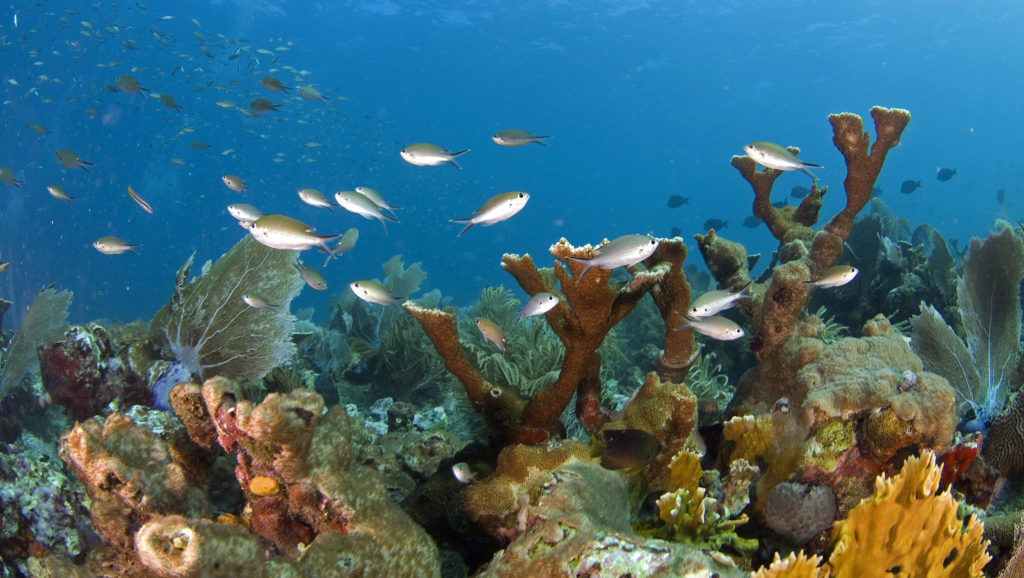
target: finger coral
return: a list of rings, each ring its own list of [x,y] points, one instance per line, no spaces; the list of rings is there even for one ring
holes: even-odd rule
[[[154,342],[192,375],[207,378],[218,375],[234,378],[260,379],[273,368],[290,360],[296,349],[291,339],[295,318],[289,311],[290,302],[300,292],[304,283],[293,267],[297,252],[267,248],[247,235],[212,265],[208,263],[198,277],[188,281],[193,257],[189,258],[178,272],[171,300],[151,319],[150,330]],[[242,294],[257,294],[274,308],[253,308],[243,301]],[[158,398],[166,399],[167,393],[178,381],[155,387]]]

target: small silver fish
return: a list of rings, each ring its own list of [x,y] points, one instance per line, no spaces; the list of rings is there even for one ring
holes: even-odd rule
[[[311,206],[322,208],[327,208],[333,212],[333,208],[335,205],[321,192],[315,189],[309,188],[303,188],[298,191],[298,195],[303,202]]]
[[[254,222],[264,215],[263,213],[250,204],[240,203],[235,203],[227,206],[227,209],[230,215],[237,220]]]
[[[393,216],[395,215],[394,211],[402,209],[399,207],[393,207],[388,202],[381,194],[374,189],[367,187],[358,186],[354,188],[356,192],[366,197],[376,204],[378,208],[390,212]]]
[[[659,241],[648,235],[633,234],[623,236],[598,247],[593,250],[594,257],[588,259],[576,258],[570,258],[571,260],[586,265],[577,280],[581,279],[593,266],[608,270],[618,267],[628,267],[636,264],[651,256],[658,247]]]
[[[840,287],[850,282],[856,277],[859,272],[857,268],[847,265],[839,265],[827,269],[818,279],[803,282],[815,287],[828,288]]]
[[[523,318],[545,314],[559,304],[559,298],[552,293],[544,292],[540,292],[533,296],[519,311],[513,325],[514,326]]]
[[[486,318],[478,317],[474,320],[477,327],[486,340],[495,344],[504,355],[507,344],[506,338],[501,328],[494,322]]]
[[[492,136],[492,141],[499,145],[507,147],[513,147],[524,146],[532,143],[536,143],[544,146],[548,146],[542,139],[550,138],[550,136],[544,136],[534,135],[528,131],[517,129],[507,129],[498,132]]]
[[[463,484],[470,484],[476,480],[477,475],[466,462],[460,462],[452,465],[452,473],[456,480]]]
[[[69,195],[65,192],[63,188],[57,185],[50,185],[46,187],[48,192],[52,197],[61,200],[69,201],[75,199]]]
[[[317,271],[304,265],[301,261],[296,261],[294,265],[302,278],[312,289],[322,291],[327,289],[327,283],[323,276]]]
[[[751,297],[745,292],[750,285],[749,283],[737,291],[727,290],[718,290],[705,293],[692,302],[691,306],[688,311],[688,315],[695,318],[708,317],[733,307],[738,300]]]
[[[268,302],[261,297],[255,294],[243,294],[241,298],[247,305],[255,309],[264,310],[270,310],[277,309],[277,307],[269,304]]]
[[[255,240],[270,248],[292,250],[304,250],[314,247],[318,247],[329,255],[333,255],[327,243],[341,236],[340,234],[323,236],[314,234],[315,228],[283,215],[265,215],[248,225],[247,229]]]
[[[677,330],[691,328],[697,332],[717,340],[727,341],[738,339],[744,336],[744,330],[734,322],[727,318],[719,316],[714,316],[699,318],[687,316],[679,314],[684,320],[683,324],[675,328]]]
[[[382,225],[387,233],[385,219],[399,224],[397,219],[388,215],[383,214],[379,206],[366,196],[354,191],[340,191],[335,194],[335,199],[340,207],[368,219],[377,219]]]
[[[94,241],[93,245],[96,250],[104,254],[111,255],[115,255],[122,254],[126,252],[139,253],[134,248],[141,246],[137,244],[130,244],[117,237],[111,236],[104,236]]]
[[[455,157],[470,151],[466,149],[454,153],[447,149],[428,143],[416,143],[405,148],[400,152],[400,156],[408,163],[417,166],[438,166],[446,163],[450,163],[458,169],[462,167],[455,161]]]
[[[757,163],[763,166],[781,171],[799,170],[816,179],[814,175],[806,167],[824,168],[821,165],[802,161],[786,148],[774,143],[763,141],[757,141],[743,146],[744,152]]]
[[[456,237],[460,237],[472,227],[477,224],[488,226],[509,219],[524,208],[530,197],[528,193],[517,191],[512,191],[496,195],[475,211],[473,217],[460,219],[450,219],[450,222],[469,223]]]
[[[406,297],[396,297],[391,295],[387,288],[378,282],[373,280],[362,280],[350,283],[349,286],[356,296],[367,302],[385,305],[391,305],[403,301]]]
[[[345,232],[332,250],[330,255],[325,263],[325,267],[330,260],[346,253],[353,249],[358,239],[359,233],[355,227],[352,227]]]
[[[221,177],[224,184],[230,189],[237,192],[245,193],[248,189],[242,178],[237,176],[228,174]]]

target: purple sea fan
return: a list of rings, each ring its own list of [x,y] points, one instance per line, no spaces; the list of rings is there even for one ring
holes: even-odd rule
[[[179,269],[171,300],[157,312],[150,324],[151,338],[165,353],[179,363],[193,376],[204,379],[217,375],[233,378],[260,379],[274,368],[290,360],[297,350],[292,340],[295,318],[289,311],[291,301],[301,290],[304,283],[293,266],[297,252],[264,247],[247,235],[212,265],[208,262],[199,276],[188,282],[188,277],[194,255]],[[271,306],[266,308],[251,307],[242,299],[242,295],[257,295]]]

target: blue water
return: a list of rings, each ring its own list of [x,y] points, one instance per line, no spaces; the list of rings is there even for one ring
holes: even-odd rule
[[[539,264],[551,264],[545,249],[563,235],[577,245],[634,232],[665,235],[678,226],[699,263],[692,239],[710,216],[730,221],[723,234],[763,253],[777,246],[765,228],[743,229],[753,195],[728,161],[747,141],[764,140],[802,147],[801,158],[827,167],[815,172],[831,189],[822,215],[830,216],[840,207],[845,166],[832,141],[828,113],[851,111],[866,117],[872,105],[908,108],[914,116],[899,147],[891,152],[878,183],[892,209],[915,223],[930,222],[948,237],[984,236],[1000,212],[994,193],[1007,189],[1007,216],[1021,217],[1020,125],[1024,79],[1017,66],[1024,6],[1015,2],[861,2],[840,9],[835,2],[451,2],[381,0],[365,2],[122,2],[9,4],[0,9],[0,124],[3,134],[0,163],[25,182],[22,188],[0,187],[0,257],[13,263],[0,277],[0,297],[15,301],[10,328],[42,285],[74,290],[72,320],[149,318],[170,296],[176,269],[195,250],[197,263],[220,256],[245,234],[224,209],[231,202],[249,202],[267,213],[285,213],[333,234],[356,225],[362,235],[354,251],[321,269],[331,287],[325,293],[306,289],[295,305],[326,315],[330,294],[347,290],[348,281],[381,276],[380,265],[397,252],[429,273],[424,289],[438,289],[457,304],[469,304],[486,284],[516,285],[498,266],[503,252],[532,253]],[[302,204],[295,192],[304,186],[333,193],[360,185],[374,187],[402,210],[386,236],[380,225],[338,209],[334,214]],[[533,198],[514,219],[455,238],[461,227],[447,219],[465,217],[495,193],[526,190]],[[421,140],[468,153],[458,159],[464,168],[411,166],[400,160],[399,149]],[[490,134],[507,127],[552,136],[547,147],[502,148],[490,142]],[[170,111],[150,96],[107,92],[106,86],[129,73],[154,93],[170,93],[184,110]],[[270,74],[290,86],[313,84],[329,99],[324,104],[264,90],[258,80]],[[97,237],[112,234],[141,245],[139,255],[104,256],[90,246]],[[254,119],[214,105],[223,98],[243,106],[261,96],[284,107]],[[55,152],[68,147],[93,164],[88,173],[56,164]],[[795,171],[776,182],[777,198],[811,179]],[[252,189],[244,197],[221,184],[221,175],[241,175]],[[153,205],[154,215],[143,213],[124,193],[129,184]],[[56,183],[77,199],[62,203],[45,192]],[[924,188],[911,195],[898,193],[905,179],[923,180]],[[672,193],[690,197],[689,205],[670,210],[664,202]],[[946,184],[934,177],[939,166],[959,170]],[[39,137],[27,123],[42,123],[52,134]],[[309,250],[305,261],[319,268],[323,256]],[[195,139],[212,145],[203,151],[190,148]]]

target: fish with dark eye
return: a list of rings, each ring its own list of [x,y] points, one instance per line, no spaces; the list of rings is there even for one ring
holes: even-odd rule
[[[957,173],[957,169],[940,168],[937,173],[937,179],[942,182],[946,182],[952,179]]]
[[[127,188],[127,193],[131,199],[133,201],[144,211],[149,214],[153,214],[153,209],[151,205],[145,200],[129,185]]]
[[[738,290],[717,290],[706,292],[693,301],[688,311],[688,317],[699,318],[712,316],[720,312],[731,308],[735,306],[736,302],[742,299],[749,299],[750,295],[747,291],[752,282],[749,282]]]
[[[559,298],[552,293],[544,292],[540,292],[535,295],[517,312],[517,316],[513,323],[513,327],[523,318],[536,316],[545,314],[559,304]]]
[[[268,100],[263,98],[256,98],[249,103],[249,111],[254,116],[258,116],[273,111],[278,111],[282,104],[275,104]]]
[[[298,191],[299,198],[305,203],[313,207],[326,208],[332,212],[335,205],[321,192],[318,190],[310,188],[303,188]]]
[[[470,151],[470,148],[455,152],[449,150],[429,143],[418,143],[409,146],[400,151],[401,158],[410,164],[417,166],[437,166],[448,163],[459,169],[463,168],[456,162],[455,158]]]
[[[0,168],[0,183],[7,186],[13,186],[19,189],[23,183],[23,181],[17,179],[12,170],[6,167]]]
[[[379,282],[372,280],[362,280],[350,283],[349,287],[357,297],[367,302],[386,306],[399,303],[407,297],[401,297],[393,296],[389,290]]]
[[[70,201],[75,199],[69,195],[65,192],[63,188],[57,185],[47,185],[47,192],[54,198],[59,200]]]
[[[139,94],[144,92],[148,92],[148,89],[144,88],[135,78],[129,75],[121,75],[116,78],[115,82],[116,90],[128,94]]]
[[[669,208],[678,208],[685,204],[688,204],[689,198],[684,196],[678,195],[672,195],[668,197],[666,204]]]
[[[755,228],[761,225],[763,221],[759,218],[754,216],[747,216],[742,223],[745,228]]]
[[[243,203],[236,203],[227,206],[227,209],[230,215],[237,220],[242,221],[248,221],[253,222],[263,216],[264,214],[252,205]]]
[[[401,210],[401,207],[397,207],[391,206],[387,200],[377,191],[373,188],[361,186],[356,186],[354,191],[368,198],[382,210],[388,211],[392,216],[396,216],[394,211]]]
[[[57,160],[60,165],[66,168],[80,168],[85,171],[88,172],[87,166],[93,166],[93,164],[82,159],[75,153],[69,149],[59,149],[55,155]]]
[[[397,223],[401,222],[397,219],[381,212],[380,207],[369,198],[355,191],[340,191],[335,194],[335,199],[338,205],[348,211],[361,216],[367,219],[375,219],[379,221],[384,229],[385,233],[387,233],[386,221],[391,221]]]
[[[615,430],[607,429],[602,432],[604,446],[601,452],[601,466],[612,470],[627,469],[641,469],[655,459],[662,449],[660,442],[650,433],[639,429],[625,429]]]
[[[507,129],[498,132],[492,136],[492,141],[501,146],[510,147],[514,147],[525,146],[529,144],[534,143],[545,146],[548,146],[542,139],[550,138],[550,136],[535,135],[527,131],[519,129]]]
[[[97,251],[107,255],[116,255],[128,252],[139,254],[135,247],[141,246],[138,244],[130,244],[119,238],[114,236],[104,236],[94,241],[93,246]]]
[[[728,318],[720,316],[696,317],[676,313],[684,319],[684,323],[674,328],[676,331],[688,328],[711,338],[722,341],[729,341],[738,339],[744,336],[745,332],[740,326]]]
[[[515,215],[524,208],[530,197],[528,193],[517,191],[510,191],[493,197],[475,211],[473,217],[458,219],[450,219],[450,222],[463,223],[468,223],[456,237],[460,237],[475,225],[479,224],[486,227],[508,219]]]
[[[278,307],[270,304],[260,296],[254,293],[247,294],[243,294],[241,298],[246,305],[255,309],[262,310],[273,310],[278,309]]]
[[[246,224],[246,228],[254,239],[265,246],[276,249],[293,250],[304,250],[317,247],[332,256],[328,243],[338,238],[341,234],[329,235],[315,235],[315,228],[289,217],[282,215],[264,215],[255,221]]]
[[[476,326],[486,340],[496,345],[503,355],[506,351],[507,343],[505,335],[501,328],[494,322],[486,318],[478,317],[474,321]]]
[[[915,180],[905,180],[901,185],[901,193],[906,194],[910,194],[922,187],[922,180],[913,181]]]
[[[318,291],[322,291],[328,288],[325,278],[317,271],[303,264],[300,259],[292,264],[295,266],[304,282],[313,289]]]
[[[788,149],[777,144],[765,141],[758,141],[744,145],[743,149],[745,153],[757,163],[765,167],[781,171],[800,170],[815,179],[817,178],[809,171],[807,167],[824,168],[819,164],[804,162]]]
[[[803,283],[822,288],[833,288],[842,286],[847,284],[855,278],[859,272],[857,268],[847,265],[836,265],[824,271],[817,279],[805,281]]]
[[[466,462],[460,462],[452,465],[452,473],[457,481],[463,484],[470,484],[477,480],[477,475]]]
[[[703,226],[704,230],[714,229],[717,231],[726,228],[728,224],[728,220],[723,220],[715,218],[710,218],[705,221]]]
[[[242,178],[235,175],[228,174],[221,177],[224,184],[230,189],[237,192],[245,193],[248,189]]]
[[[592,250],[593,256],[589,258],[583,258],[569,257],[572,261],[586,265],[576,280],[581,280],[587,272],[594,267],[609,270],[619,267],[629,267],[637,264],[651,256],[659,246],[659,241],[648,235],[635,234],[619,237]]]
[[[811,193],[811,190],[808,188],[800,186],[794,186],[791,190],[790,196],[796,199],[801,199],[807,196]]]

